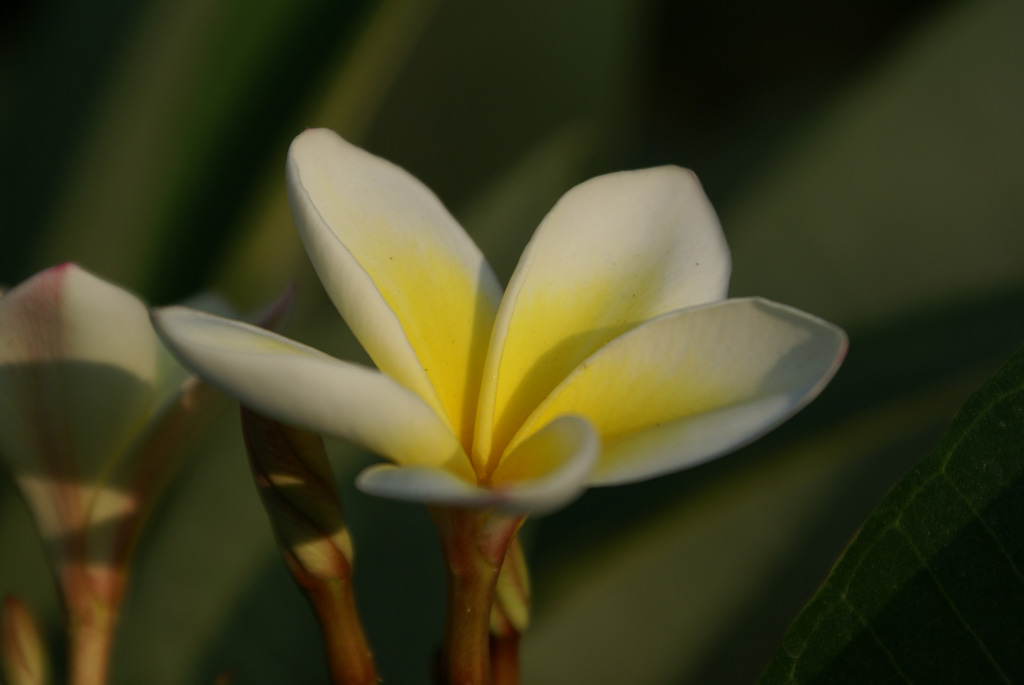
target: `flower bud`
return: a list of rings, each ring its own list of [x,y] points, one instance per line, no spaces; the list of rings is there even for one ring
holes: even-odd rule
[[[284,425],[263,417],[242,407],[242,425],[250,466],[262,501],[284,555],[294,573],[299,570],[321,580],[350,577],[353,552],[351,540],[336,492],[333,475],[320,437],[314,433]]]
[[[531,589],[527,562],[518,535],[511,543],[497,581],[495,596],[490,619],[490,630],[493,635],[503,637],[523,633],[528,626],[530,617]]]

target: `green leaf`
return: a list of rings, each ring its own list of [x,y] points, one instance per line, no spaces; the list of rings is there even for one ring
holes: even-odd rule
[[[818,594],[797,619],[765,673],[761,682],[1012,682],[1024,677],[1024,650],[1020,650],[1021,620],[1024,610],[1024,351],[1022,347],[962,408],[934,452],[907,474],[883,501],[852,542]]]

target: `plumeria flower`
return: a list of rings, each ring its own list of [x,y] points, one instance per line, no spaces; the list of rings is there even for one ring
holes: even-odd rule
[[[801,311],[761,299],[726,299],[731,260],[718,220],[693,173],[673,166],[604,175],[569,190],[544,219],[524,252],[505,292],[477,247],[432,192],[404,170],[350,144],[328,130],[307,130],[293,141],[286,164],[289,198],[302,240],[328,294],[374,362],[378,370],[337,359],[257,327],[176,306],[155,311],[156,330],[185,365],[253,410],[288,424],[349,441],[389,460],[361,472],[356,484],[371,494],[455,507],[531,511],[560,507],[587,487],[639,481],[708,461],[751,441],[785,420],[818,394],[837,370],[848,344],[841,329]]]
[[[404,170],[353,146],[328,130],[307,130],[292,142],[287,165],[288,196],[305,247],[331,299],[377,366],[377,370],[340,360],[260,328],[175,306],[153,312],[154,326],[183,364],[257,413],[291,426],[347,440],[388,459],[360,473],[356,485],[372,494],[427,503],[439,532],[447,570],[448,603],[441,668],[450,683],[488,683],[517,671],[504,648],[491,664],[490,625],[513,646],[528,617],[529,587],[522,582],[494,600],[499,574],[516,575],[503,567],[525,513],[562,506],[588,486],[638,481],[705,462],[760,436],[810,401],[835,373],[847,347],[843,331],[806,313],[760,299],[725,300],[731,260],[717,219],[693,173],[671,166],[593,178],[567,193],[546,217],[528,245],[505,293],[479,250],[433,194]]]

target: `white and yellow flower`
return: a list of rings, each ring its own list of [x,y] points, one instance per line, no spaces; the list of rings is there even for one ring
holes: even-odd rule
[[[157,310],[153,316],[158,333],[186,366],[254,410],[283,422],[349,441],[385,457],[390,463],[369,467],[356,481],[364,491],[388,497],[462,507],[495,507],[525,511],[559,507],[586,487],[638,481],[705,462],[755,439],[792,415],[820,392],[841,363],[848,342],[842,330],[806,313],[761,299],[726,299],[731,260],[717,218],[693,173],[673,166],[604,175],[575,187],[556,204],[532,237],[504,294],[481,252],[433,194],[407,172],[346,142],[329,130],[307,130],[292,142],[287,165],[288,192],[300,235],[328,294],[379,370],[343,361],[256,327],[178,307]]]

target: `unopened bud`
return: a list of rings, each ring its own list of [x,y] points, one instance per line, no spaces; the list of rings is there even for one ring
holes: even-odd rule
[[[523,633],[529,625],[531,595],[530,580],[525,555],[517,536],[512,542],[508,550],[497,581],[490,620],[491,633],[500,637]]]
[[[301,571],[323,580],[349,577],[353,552],[351,540],[336,493],[333,475],[320,437],[310,432],[280,424],[242,407],[243,432],[251,469],[262,501],[283,552],[290,565],[297,564],[293,572]],[[302,579],[297,575],[295,579],[303,585]]]

